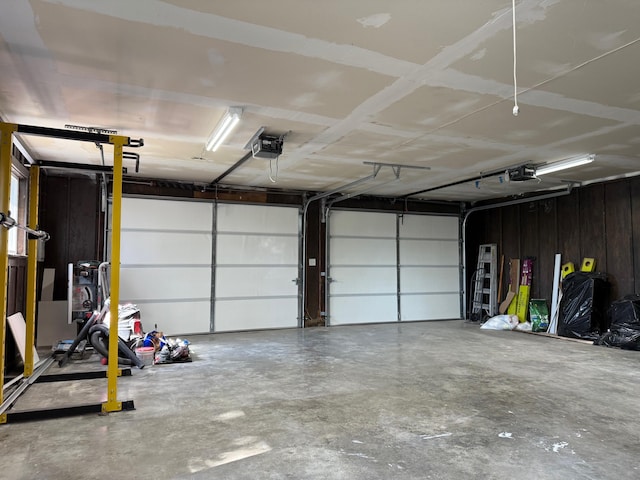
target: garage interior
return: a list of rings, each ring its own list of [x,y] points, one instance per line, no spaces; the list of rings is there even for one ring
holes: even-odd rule
[[[363,1],[339,2],[160,0],[93,2],[82,0],[31,0],[6,4],[0,19],[0,212],[9,218],[0,229],[4,318],[21,312],[41,359],[49,356],[57,342],[75,337],[80,324],[69,321],[68,264],[111,261],[113,318],[119,302],[138,305],[143,329],[189,340],[193,362],[145,366],[124,376],[110,350],[108,367],[94,354],[43,373],[102,371],[103,379],[32,384],[9,411],[0,411],[0,468],[3,478],[350,478],[453,478],[638,478],[638,352],[556,335],[484,330],[471,316],[479,248],[496,244],[503,271],[494,300],[500,304],[508,290],[510,259],[533,259],[529,298],[554,301],[557,255],[578,269],[585,258],[595,259],[596,273],[607,280],[603,310],[640,292],[640,95],[637,88],[640,6],[631,1]],[[33,373],[8,322],[2,322],[2,383],[22,373],[25,384]],[[101,414],[12,423],[11,413],[87,403],[103,404]],[[50,236],[46,243],[28,238],[24,227]],[[224,122],[235,123],[228,136],[216,137]],[[114,398],[135,400],[135,408],[123,408]]]

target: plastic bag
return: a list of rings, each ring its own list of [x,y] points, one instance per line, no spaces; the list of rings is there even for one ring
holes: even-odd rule
[[[568,337],[595,340],[599,337],[600,333],[608,331],[608,323],[605,313],[609,287],[605,274],[582,272],[574,272],[565,277],[562,284],[563,294],[560,306],[560,315],[558,323],[558,335]]]
[[[640,331],[635,329],[621,328],[621,329],[609,331],[599,337],[594,343],[596,345],[601,345],[611,347],[619,347],[623,349],[640,351]]]
[[[630,295],[621,300],[614,302],[609,309],[609,314],[611,321],[610,331],[603,334],[593,344],[632,350],[640,350],[640,296],[636,295]]]
[[[527,332],[531,332],[532,330],[532,326],[531,322],[527,322],[529,321],[525,322],[522,322],[517,325],[515,329],[515,330]]]
[[[519,321],[517,315],[498,315],[488,319],[480,328],[482,329],[497,330],[512,330],[518,325]]]

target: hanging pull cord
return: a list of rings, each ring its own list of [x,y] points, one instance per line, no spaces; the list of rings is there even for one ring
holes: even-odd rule
[[[512,113],[515,117],[519,114],[519,108],[517,100],[517,78],[516,69],[517,63],[516,40],[516,21],[515,4],[515,0],[512,0],[513,37],[513,69],[514,91],[514,105]]]

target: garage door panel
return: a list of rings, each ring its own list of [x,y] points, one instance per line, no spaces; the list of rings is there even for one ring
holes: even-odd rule
[[[331,265],[396,265],[396,254],[395,239],[375,239],[353,238],[331,238],[330,251]]]
[[[394,294],[397,290],[396,271],[396,267],[369,267],[365,268],[353,267],[332,267],[331,272],[331,291],[332,295],[348,294],[381,293]]]
[[[121,232],[121,264],[148,265],[158,264],[169,265],[183,265],[206,264],[211,265],[211,251],[212,235],[203,233],[170,232],[125,231]]]
[[[457,240],[459,235],[459,223],[457,217],[436,216],[428,215],[404,215],[400,223],[400,234],[401,238],[438,239],[452,239]]]
[[[401,215],[377,212],[348,212],[338,211],[329,216],[330,247],[329,252],[329,275],[333,281],[329,287],[329,306],[330,324],[365,323],[396,321],[398,317],[398,302],[400,306],[401,320],[429,320],[460,317],[459,236],[459,221],[457,217],[407,214]],[[398,301],[397,287],[401,293]]]
[[[295,207],[277,207],[256,205],[218,204],[216,215],[216,264],[214,320],[214,332],[298,327],[298,288],[296,280],[299,274],[299,209]]]
[[[299,242],[297,236],[242,235],[224,234],[218,234],[216,247],[217,251],[216,258],[218,264],[236,265],[283,264],[298,265],[298,252]]]
[[[120,283],[122,292],[126,292],[126,297],[121,295],[122,300],[127,301],[177,299],[194,298],[209,299],[211,292],[211,266],[201,267],[157,267],[133,268],[122,266],[121,271]]]
[[[397,321],[397,304],[396,295],[386,295],[382,296],[347,296],[343,297],[337,296],[331,298],[332,303],[331,307],[330,320],[330,325],[340,325],[364,323],[370,323],[393,322]]]
[[[211,229],[213,207],[211,203],[188,201],[164,200],[149,198],[128,198],[123,199],[121,229],[170,230],[197,231],[207,231]]]
[[[335,211],[330,214],[331,228],[332,234],[349,236],[366,237],[388,237],[395,238],[396,232],[396,215],[371,212]]]
[[[136,303],[140,310],[142,326],[145,331],[152,331],[157,324],[158,330],[163,331],[167,335],[175,336],[180,335],[206,333],[210,333],[210,302],[208,299],[204,301],[160,302],[147,303],[143,302]]]
[[[400,283],[402,293],[442,292],[457,292],[459,289],[459,284],[460,280],[458,267],[401,267],[400,272]]]
[[[460,296],[458,292],[449,294],[406,295],[401,295],[401,320],[408,321],[455,319],[460,319]]]
[[[271,296],[297,296],[298,288],[294,280],[298,277],[297,268],[287,267],[282,268],[268,267],[240,267],[236,266],[230,267],[218,266],[216,270],[216,280],[215,289],[217,298],[222,299],[230,297],[248,297]],[[246,281],[250,278],[251,282]]]
[[[437,240],[400,240],[400,265],[459,265],[459,250],[457,241]]]
[[[297,310],[297,298],[269,298],[265,299],[246,299],[240,302],[220,300],[216,301],[215,332],[262,329],[285,328],[294,328],[298,326],[297,319],[290,313]]]
[[[217,232],[260,232],[266,234],[273,233],[298,235],[298,210],[295,208],[288,208],[269,206],[263,206],[232,204],[219,204],[216,216],[217,226]]]

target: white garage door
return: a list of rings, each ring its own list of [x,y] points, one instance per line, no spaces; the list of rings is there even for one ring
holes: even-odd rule
[[[213,204],[205,202],[184,201],[143,198],[122,198],[121,258],[121,282],[120,295],[121,303],[130,302],[137,304],[140,308],[143,326],[146,331],[152,330],[155,325],[167,335],[205,333],[210,331]]]
[[[404,321],[460,318],[461,305],[460,276],[459,230],[457,217],[451,217],[424,215],[400,215],[398,225],[399,239],[400,305],[400,319]]]
[[[218,204],[216,215],[215,282],[214,332],[242,330],[298,327],[299,224],[299,209],[292,207],[260,206],[232,204]]]
[[[385,213],[342,211],[337,210],[330,213],[328,229],[329,233],[329,247],[328,251],[329,265],[329,324],[334,325],[363,323],[389,322],[398,320],[397,289],[396,215]]]
[[[454,217],[347,211],[331,211],[329,219],[329,263],[328,272],[329,282],[328,323],[332,325],[460,318],[460,275],[458,219]]]

